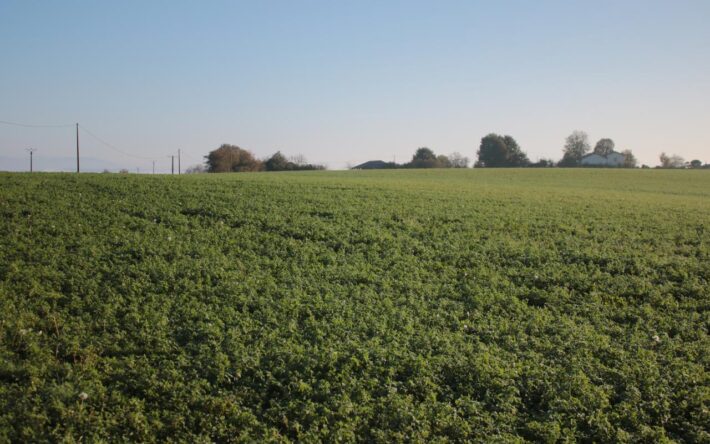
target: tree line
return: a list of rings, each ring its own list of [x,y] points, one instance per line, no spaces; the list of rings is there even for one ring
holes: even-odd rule
[[[513,136],[490,133],[482,138],[477,152],[474,167],[576,167],[587,166],[582,161],[587,155],[594,154],[605,157],[615,153],[618,159],[624,159],[616,166],[626,168],[637,168],[638,162],[632,151],[627,149],[617,153],[614,141],[609,138],[602,138],[592,147],[587,134],[583,131],[573,131],[565,140],[562,159],[558,161],[546,158],[532,163]],[[190,168],[187,172],[241,172],[323,170],[327,168],[323,165],[308,163],[303,155],[292,156],[288,158],[279,151],[264,159],[259,159],[251,152],[234,145],[224,144],[205,155],[205,165]],[[467,168],[471,162],[469,158],[457,152],[448,155],[436,154],[430,147],[419,147],[409,162],[399,164],[395,162],[373,161],[366,162],[352,168],[359,169],[432,168]],[[661,153],[659,168],[710,168],[710,164],[704,164],[698,159],[687,162],[680,156]],[[641,168],[649,168],[645,164]]]
[[[575,131],[567,138],[563,151],[563,159],[557,162],[551,159],[542,159],[536,162],[531,162],[516,140],[511,135],[502,135],[491,133],[482,138],[476,154],[477,158],[473,166],[482,168],[519,167],[574,167],[582,165],[582,159],[591,149],[587,134],[581,131]],[[437,155],[429,148],[424,147],[417,149],[410,163],[398,164],[391,162],[371,161],[354,168],[435,168],[468,167],[469,159],[458,153],[454,153],[448,156]],[[614,152],[615,145],[612,139],[604,138],[597,142],[592,153],[606,156]],[[625,150],[623,154],[624,160],[623,166],[632,168],[637,166],[637,161],[633,154],[630,150]]]
[[[442,154],[438,155],[433,152],[433,150],[427,147],[419,147],[416,151],[412,158],[409,162],[401,164],[395,162],[369,161],[351,168],[354,169],[384,169],[407,168],[466,168],[471,160],[456,151],[448,156]]]
[[[600,138],[592,148],[587,134],[583,131],[573,131],[565,140],[562,159],[557,162],[551,159],[542,159],[536,162],[531,162],[516,140],[511,136],[492,133],[483,137],[476,153],[477,157],[474,167],[576,167],[585,166],[582,159],[589,154],[595,154],[605,157],[617,152],[615,142],[609,138]],[[438,167],[451,167],[446,161],[435,161],[434,158],[438,159],[446,156],[435,156],[429,148],[419,148],[410,163],[402,165],[393,164],[393,167],[411,167],[415,168]],[[710,164],[704,164],[698,159],[687,162],[680,156],[661,153],[660,158],[660,168],[710,168]],[[638,161],[631,150],[626,149],[617,153],[622,156],[623,160],[618,166],[624,168],[634,168],[638,167]],[[455,165],[466,167],[468,163],[468,159],[459,155],[459,159],[465,159],[465,163]],[[644,164],[642,167],[649,168]]]
[[[210,152],[205,158],[206,171],[212,173],[235,172],[278,171],[321,170],[325,169],[324,165],[311,164],[307,162],[304,156],[299,155],[288,158],[278,151],[268,158],[261,160],[256,158],[252,152],[241,148],[235,145],[223,144],[218,148]]]

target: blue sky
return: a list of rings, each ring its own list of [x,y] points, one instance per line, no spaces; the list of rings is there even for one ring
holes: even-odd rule
[[[602,137],[612,138],[620,149],[632,149],[641,162],[656,165],[661,151],[710,162],[710,1],[497,1],[321,1],[181,2],[176,1],[54,2],[0,0],[0,120],[34,124],[78,123],[126,153],[157,160],[159,170],[170,169],[169,155],[182,148],[185,166],[199,162],[202,156],[222,143],[234,143],[264,158],[277,150],[336,168],[372,159],[407,161],[418,146],[428,146],[438,153],[460,152],[474,159],[481,137],[490,132],[512,134],[532,160],[544,157],[560,158],[565,136],[578,129],[588,132],[593,142]],[[28,128],[0,125],[0,159],[26,158],[25,147],[38,148],[35,160],[73,156],[73,128]],[[108,166],[149,169],[151,160],[123,155],[82,133],[82,154]]]

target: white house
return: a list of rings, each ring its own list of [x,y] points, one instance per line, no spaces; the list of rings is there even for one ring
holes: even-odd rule
[[[591,166],[614,167],[624,167],[625,156],[621,153],[613,151],[605,156],[599,154],[593,153],[588,154],[583,156],[580,164],[583,166]]]

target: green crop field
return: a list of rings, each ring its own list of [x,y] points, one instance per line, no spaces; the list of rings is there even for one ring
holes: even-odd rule
[[[0,174],[0,442],[184,441],[188,442],[278,441],[473,442],[710,442],[710,173],[706,171],[626,170],[475,170],[414,170],[162,176],[103,174]]]

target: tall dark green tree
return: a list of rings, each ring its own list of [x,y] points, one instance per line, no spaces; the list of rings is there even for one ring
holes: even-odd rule
[[[526,154],[521,149],[517,142],[512,136],[506,135],[504,139],[508,153],[508,160],[509,166],[516,167],[524,166],[528,166],[530,162]]]
[[[435,160],[436,156],[433,151],[429,148],[425,147],[420,147],[422,148],[418,148],[414,155],[412,160],[420,160],[424,161],[431,160]]]
[[[507,148],[503,139],[503,138],[496,134],[491,133],[482,138],[479,149],[477,153],[478,159],[475,166],[484,167],[500,167],[507,166]]]
[[[293,164],[279,151],[274,154],[268,159],[264,163],[265,169],[268,171],[282,171],[290,169]]]
[[[417,150],[413,156],[412,160],[407,166],[414,168],[435,168],[439,166],[435,153],[430,148],[422,147],[417,149]]]
[[[480,146],[477,152],[478,159],[476,163],[477,167],[514,167],[527,166],[530,162],[526,155],[521,149],[513,137],[507,135],[503,136],[492,133],[482,138]]]

